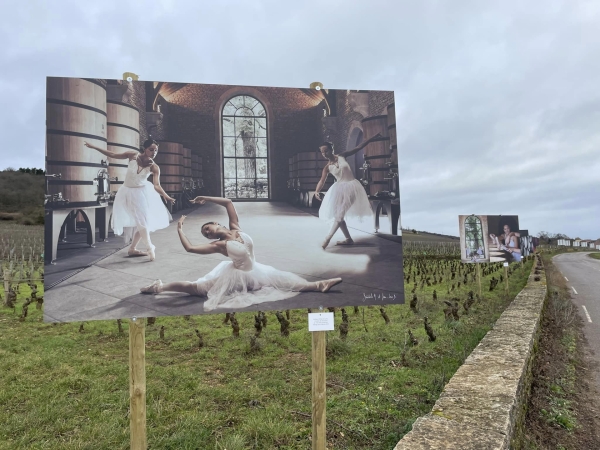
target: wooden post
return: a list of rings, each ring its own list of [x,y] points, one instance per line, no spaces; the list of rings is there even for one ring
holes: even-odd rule
[[[481,299],[482,297],[482,287],[481,272],[480,263],[476,263],[477,265],[477,275],[478,283],[479,295]]]
[[[130,384],[130,450],[146,450],[147,446],[146,431],[146,388],[145,365],[145,321],[140,319],[133,318],[129,323],[129,362]]]
[[[313,331],[312,334],[312,450],[325,450],[326,446],[326,331]]]

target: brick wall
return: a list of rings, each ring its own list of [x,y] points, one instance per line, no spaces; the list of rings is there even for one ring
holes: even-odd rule
[[[288,196],[287,184],[288,176],[288,158],[296,153],[315,150],[323,139],[321,128],[321,118],[323,114],[317,100],[313,99],[298,89],[290,89],[259,87],[250,87],[246,88],[220,85],[199,85],[189,84],[166,97],[168,109],[163,109],[168,128],[167,139],[182,143],[196,153],[203,157],[203,176],[207,195],[221,195],[221,154],[219,105],[230,97],[226,95],[229,90],[232,96],[244,93],[259,98],[267,108],[270,152],[271,198],[275,200],[286,200]]]
[[[393,91],[370,91],[369,98],[369,111],[371,116],[387,114],[387,106],[394,102],[394,95]]]
[[[328,126],[335,122],[335,128],[326,127],[320,102],[306,94],[300,89],[286,89],[282,88],[187,84],[177,90],[167,84],[159,97],[164,118],[161,126],[152,130],[151,134],[156,139],[179,142],[203,158],[203,177],[206,195],[221,195],[222,183],[220,124],[220,106],[231,97],[244,94],[256,97],[266,106],[268,118],[271,191],[272,200],[287,200],[288,158],[296,153],[317,150],[319,144],[328,137],[338,151],[346,150],[349,135],[354,127],[352,123],[359,123],[365,117],[352,109],[348,101],[348,91],[336,91],[334,98],[337,117],[328,119]],[[148,83],[138,82],[135,87],[131,102],[140,108],[141,138],[146,139],[148,135],[145,124],[145,112],[152,107],[147,102],[145,90],[152,87]],[[381,114],[393,100],[393,92],[371,91],[369,97],[369,116]],[[362,156],[358,155],[356,163],[353,157],[350,162],[358,179],[363,173],[355,169],[362,164]]]

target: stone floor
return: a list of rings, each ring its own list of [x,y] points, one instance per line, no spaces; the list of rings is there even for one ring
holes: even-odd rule
[[[290,299],[255,305],[244,310],[275,310],[371,304],[387,304],[404,302],[402,270],[401,238],[383,239],[374,232],[372,223],[349,222],[350,231],[355,241],[355,246],[335,246],[335,241],[344,238],[339,230],[326,251],[319,247],[328,230],[328,226],[313,215],[282,202],[236,202],[241,228],[253,238],[257,261],[285,271],[293,272],[310,281],[340,276],[344,281],[326,294],[315,292],[302,293]],[[59,254],[54,272],[73,270],[73,266],[80,267],[77,273],[55,284],[45,294],[45,321],[58,322],[158,316],[202,315],[204,298],[174,293],[155,295],[139,294],[139,288],[158,278],[165,282],[186,280],[194,281],[214,268],[218,263],[228,259],[221,255],[198,255],[185,252],[181,245],[174,221],[168,228],[151,234],[151,238],[157,248],[155,261],[150,262],[147,257],[128,258],[126,248],[118,250],[123,241],[119,239],[112,239],[115,248],[104,246],[106,257],[95,261],[86,252],[96,251],[84,245]],[[224,209],[213,204],[208,204],[189,212],[183,229],[192,243],[207,242],[200,232],[201,225],[208,221],[216,221],[227,225],[227,218]],[[83,264],[84,256],[92,263],[87,267]],[[386,229],[386,218],[382,218],[382,231]],[[216,313],[231,311],[223,309],[210,311]],[[375,298],[364,299],[373,294]]]

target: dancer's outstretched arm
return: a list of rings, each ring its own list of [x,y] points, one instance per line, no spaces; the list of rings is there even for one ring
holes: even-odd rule
[[[381,133],[377,133],[376,135],[372,137],[365,141],[355,148],[354,149],[345,151],[338,154],[338,156],[342,156],[345,157],[353,155],[364,148],[367,145],[373,141],[381,137]]]
[[[187,252],[199,254],[212,254],[219,253],[226,255],[225,251],[225,247],[221,241],[217,241],[209,244],[193,245],[188,240],[183,231],[183,223],[186,217],[184,215],[179,219],[177,228],[180,240],[184,248]]]
[[[194,199],[193,203],[200,205],[202,205],[208,202],[214,203],[219,205],[225,207],[228,214],[229,222],[229,230],[241,230],[239,223],[239,218],[236,210],[231,200],[227,198],[217,197],[213,197],[199,196]]]
[[[98,151],[106,156],[116,159],[134,159],[139,153],[138,151],[132,150],[121,153],[117,153],[112,151],[102,149],[91,144],[87,142],[84,142],[84,145],[89,148],[91,148]]]
[[[151,170],[153,177],[153,182],[154,188],[167,202],[175,203],[176,199],[169,196],[164,190],[160,184],[160,169],[158,165],[152,163]]]
[[[320,191],[323,187],[326,181],[327,177],[329,173],[329,163],[327,163],[323,169],[321,178],[318,183],[315,190],[315,196],[318,200],[322,200]]]

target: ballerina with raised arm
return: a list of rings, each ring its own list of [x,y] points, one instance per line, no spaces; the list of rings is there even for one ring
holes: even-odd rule
[[[207,297],[204,307],[205,312],[219,308],[240,309],[259,303],[281,300],[295,296],[301,292],[312,291],[328,292],[332,287],[343,281],[341,277],[313,282],[307,281],[295,274],[279,270],[257,262],[254,255],[254,243],[250,236],[242,231],[236,210],[231,200],[226,198],[201,196],[194,199],[193,203],[200,205],[210,202],[224,207],[228,214],[229,226],[225,227],[216,222],[206,222],[201,229],[202,235],[213,242],[195,245],[190,243],[183,230],[183,224],[186,217],[182,216],[178,222],[178,233],[182,244],[187,252],[203,255],[214,254],[221,254],[231,259],[220,263],[206,275],[195,281],[178,281],[163,284],[160,279],[141,289],[142,293],[178,292]]]
[[[175,199],[169,196],[160,185],[160,167],[153,161],[158,151],[158,142],[148,138],[143,145],[144,150],[140,152],[133,150],[118,153],[102,149],[86,142],[85,146],[96,150],[109,157],[117,159],[129,159],[128,168],[123,185],[119,188],[115,197],[111,222],[111,226],[115,235],[124,235],[126,242],[132,241],[128,251],[128,256],[149,256],[152,262],[155,258],[155,248],[150,239],[150,232],[168,227],[173,218],[159,196],[163,197],[167,202],[174,203]],[[147,247],[147,252],[142,252],[136,248],[140,240]],[[153,184],[146,180],[151,174],[153,175]]]
[[[346,158],[355,154],[367,145],[381,136],[377,134],[353,149],[339,153],[334,152],[333,143],[325,142],[319,147],[322,155],[328,160],[322,171],[322,176],[316,187],[315,197],[320,200],[322,199],[320,192],[324,185],[329,174],[333,175],[336,181],[326,193],[319,210],[319,218],[333,225],[322,244],[324,250],[338,229],[341,229],[346,239],[342,241],[338,241],[336,245],[350,245],[354,244],[345,221],[346,218],[356,218],[361,219],[371,217],[373,213],[371,206],[364,188],[360,182],[356,180]]]

